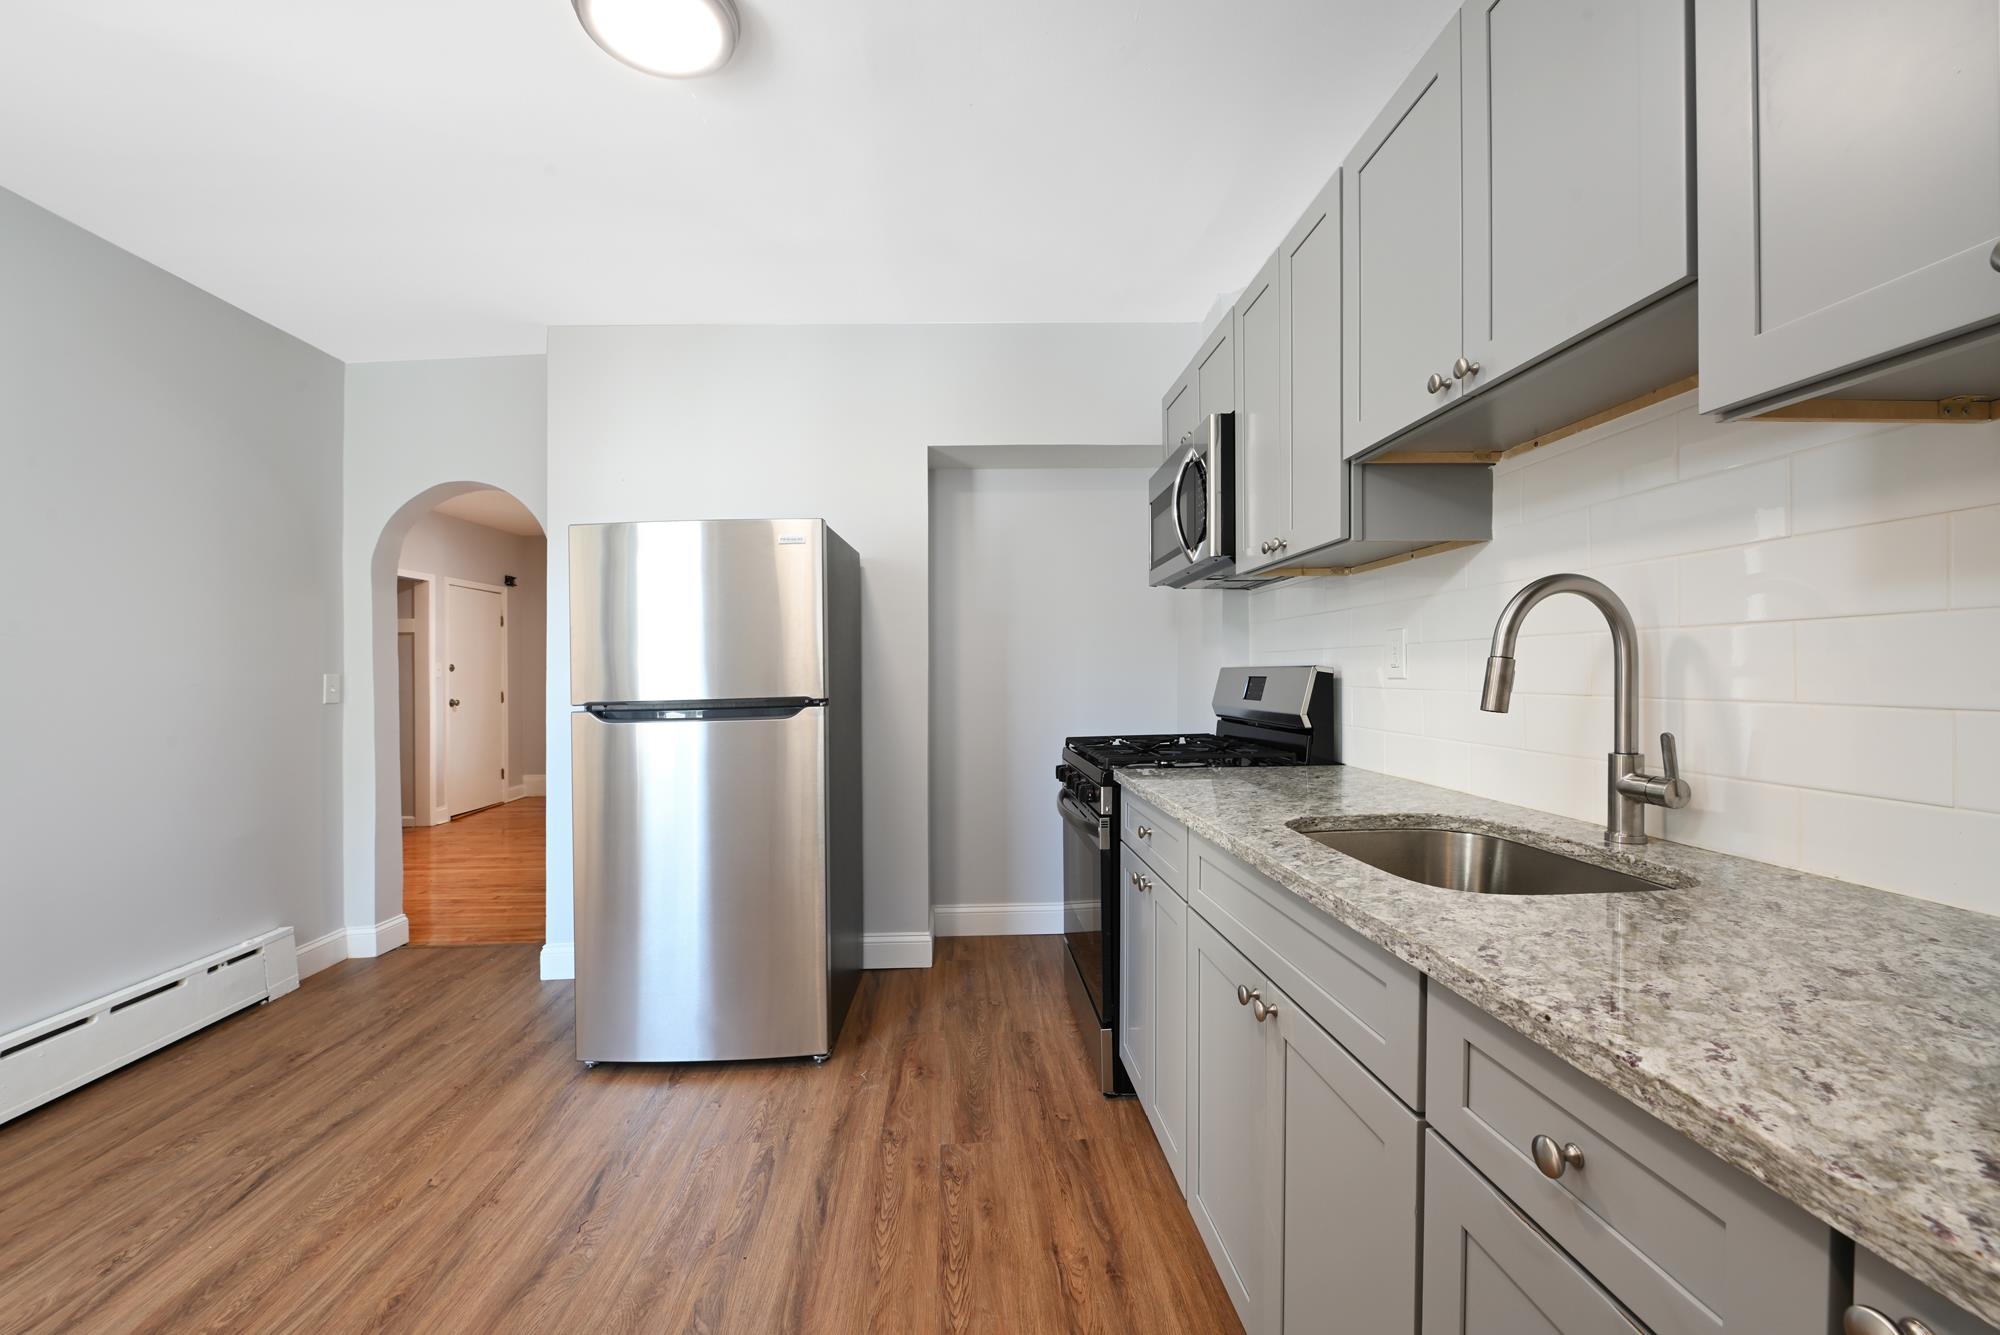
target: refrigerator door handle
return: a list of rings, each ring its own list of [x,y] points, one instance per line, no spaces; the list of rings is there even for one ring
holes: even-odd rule
[[[731,704],[663,702],[593,704],[585,707],[585,712],[605,722],[624,723],[745,720],[791,718],[810,708],[822,707],[826,702],[820,700],[797,699],[781,701],[736,702]]]

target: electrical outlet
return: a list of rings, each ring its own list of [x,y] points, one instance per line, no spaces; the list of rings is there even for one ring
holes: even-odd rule
[[[1408,678],[1406,628],[1393,628],[1388,631],[1386,678],[1394,680],[1403,680]]]
[[[323,674],[322,681],[322,703],[331,705],[341,703],[341,675],[336,673]]]

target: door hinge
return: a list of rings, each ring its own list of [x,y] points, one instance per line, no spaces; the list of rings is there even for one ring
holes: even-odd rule
[[[504,704],[506,700],[505,692],[501,691],[499,696],[500,702]]]
[[[505,624],[505,619],[503,614],[499,619],[500,626],[504,628]]]
[[[506,776],[506,772],[503,766],[500,771],[500,777],[504,780]]]

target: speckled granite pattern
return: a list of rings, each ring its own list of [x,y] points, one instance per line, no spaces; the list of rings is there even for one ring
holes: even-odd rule
[[[2000,1323],[2000,919],[1668,842],[1618,854],[1601,845],[1601,827],[1359,769],[1329,768],[1120,772],[1120,782],[1207,839],[1988,1321]],[[1615,895],[1520,897],[1473,895],[1413,884],[1331,851],[1299,830],[1439,823],[1506,834],[1681,887]]]

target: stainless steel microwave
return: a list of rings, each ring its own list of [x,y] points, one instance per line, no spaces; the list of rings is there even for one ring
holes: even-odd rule
[[[1233,414],[1221,413],[1206,417],[1150,478],[1151,585],[1179,588],[1249,588],[1267,581],[1255,577],[1235,577],[1236,484]]]

